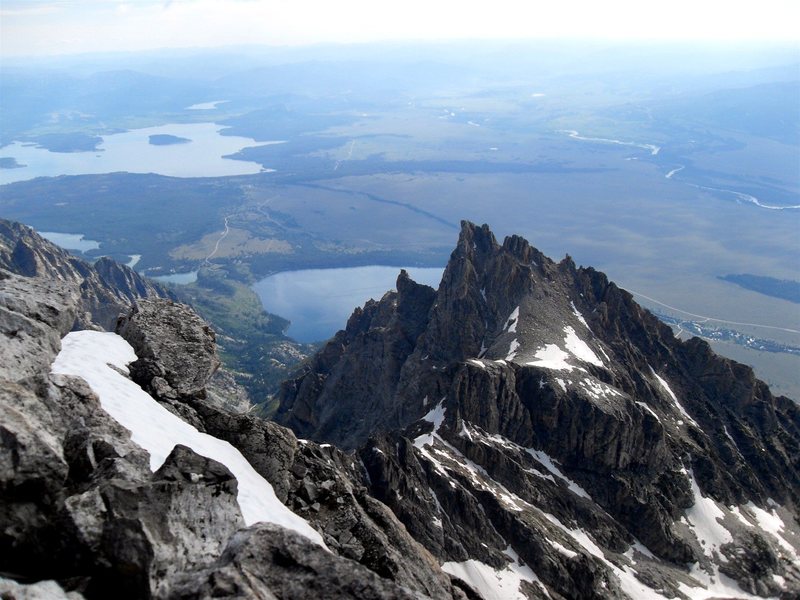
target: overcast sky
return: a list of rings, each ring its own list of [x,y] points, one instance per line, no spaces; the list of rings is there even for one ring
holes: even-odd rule
[[[151,49],[165,47],[208,47],[243,44],[296,45],[325,42],[361,42],[387,40],[420,40],[524,38],[600,38],[650,40],[799,41],[800,0],[481,0],[245,0],[0,0],[0,54],[14,56]]]

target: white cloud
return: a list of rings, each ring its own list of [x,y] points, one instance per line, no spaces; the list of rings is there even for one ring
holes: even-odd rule
[[[794,0],[729,1],[715,0],[673,0],[669,2],[641,0],[579,0],[543,1],[499,0],[479,2],[447,0],[406,0],[402,3],[359,0],[144,0],[58,0],[39,2],[4,1],[2,11],[2,53],[6,55],[49,54],[76,52],[245,44],[295,45],[324,42],[357,42],[412,39],[499,38],[564,38],[747,40],[797,40],[796,23],[800,22],[800,4]]]

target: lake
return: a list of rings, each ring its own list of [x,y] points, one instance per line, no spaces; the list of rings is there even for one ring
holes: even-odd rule
[[[194,283],[197,279],[198,271],[194,271],[179,273],[174,273],[166,275],[152,276],[148,275],[149,278],[159,282],[183,285]]]
[[[103,136],[97,151],[63,153],[50,151],[30,143],[14,142],[0,149],[0,156],[13,158],[24,167],[0,170],[0,185],[45,176],[96,174],[116,172],[151,173],[176,177],[211,177],[253,174],[269,170],[254,162],[223,158],[248,147],[282,143],[282,141],[256,142],[252,138],[220,135],[224,127],[214,123],[195,123],[191,124],[173,124],[139,129]],[[161,145],[150,144],[150,137],[155,135],[190,139],[189,143]]]
[[[40,231],[39,234],[46,239],[65,249],[79,251],[83,253],[101,247],[98,241],[86,239],[83,234],[78,234],[51,232]]]
[[[380,299],[386,291],[393,289],[401,267],[369,266],[349,268],[315,269],[283,272],[268,277],[252,285],[268,312],[279,315],[292,321],[286,334],[298,341],[309,342],[328,339],[345,326],[348,318],[356,307],[361,306],[369,299]],[[427,268],[405,267],[413,280],[438,288],[444,268]]]

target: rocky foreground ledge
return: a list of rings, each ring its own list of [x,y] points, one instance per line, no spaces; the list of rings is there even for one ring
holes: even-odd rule
[[[166,299],[141,300],[119,320],[118,335],[85,330],[70,334],[83,308],[81,295],[68,283],[41,276],[24,276],[1,269],[0,274],[0,352],[0,491],[3,501],[0,511],[0,589],[5,597],[136,598],[308,598],[309,593],[328,598],[469,598],[413,539],[386,506],[367,495],[357,464],[333,447],[298,441],[289,430],[250,415],[226,411],[207,390],[207,382],[218,366],[213,331],[189,308]],[[204,457],[186,445],[176,445],[155,469],[153,456],[135,441],[139,432],[122,427],[103,406],[106,398],[125,397],[128,383],[194,431],[235,444],[284,510],[306,525],[311,534],[263,522],[247,526],[237,480],[225,464]],[[86,360],[71,360],[83,368],[96,361],[119,381],[113,389],[93,379],[95,390],[83,378],[51,372],[64,336],[65,349],[77,334],[90,334],[101,340]],[[131,367],[114,363],[108,335],[126,345],[131,353]],[[160,431],[167,419],[148,424]]]

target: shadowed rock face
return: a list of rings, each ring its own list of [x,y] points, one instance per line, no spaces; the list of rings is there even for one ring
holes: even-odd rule
[[[588,532],[609,558],[624,552],[638,539],[656,556],[636,573],[654,587],[679,593],[679,584],[698,585],[685,577],[682,565],[698,562],[711,572],[717,564],[754,593],[798,588],[797,554],[783,552],[767,534],[754,543],[746,527],[729,525],[730,546],[715,549],[699,544],[683,516],[707,496],[726,506],[782,504],[790,527],[800,493],[800,412],[792,400],[774,397],[747,367],[716,355],[703,340],[679,341],[668,328],[595,269],[577,268],[569,257],[556,264],[515,235],[498,244],[488,228],[465,223],[437,292],[399,276],[397,290],[356,310],[346,326],[282,390],[278,420],[292,427],[299,436],[356,449],[368,471],[371,493],[391,507],[410,532],[442,562],[476,559],[500,569],[508,563],[507,544],[537,573],[549,591],[571,597],[608,597],[619,576],[609,575],[608,565],[576,547],[574,531]],[[759,577],[745,576],[754,544],[765,549]],[[561,552],[546,540],[572,550]],[[737,557],[727,564],[721,555]]]

